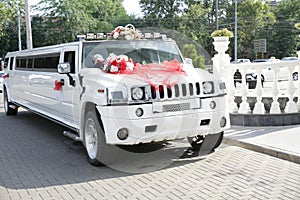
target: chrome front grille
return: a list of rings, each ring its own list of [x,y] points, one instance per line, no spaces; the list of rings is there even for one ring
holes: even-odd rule
[[[164,85],[152,86],[151,89],[151,95],[152,99],[157,100],[161,100],[165,99],[165,100],[169,99],[186,98],[194,96],[199,96],[200,94],[200,83],[198,82],[194,82],[196,83],[183,83],[175,84],[174,86],[168,87]]]
[[[182,103],[178,104],[170,104],[161,106],[163,107],[163,112],[174,112],[179,111],[190,110],[190,103]]]

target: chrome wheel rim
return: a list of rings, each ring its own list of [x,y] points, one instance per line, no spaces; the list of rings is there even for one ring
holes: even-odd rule
[[[97,131],[95,123],[93,119],[89,118],[86,122],[85,129],[85,141],[87,152],[89,156],[91,159],[95,159],[97,154],[98,144],[98,138]]]
[[[294,74],[293,75],[293,80],[296,81],[298,80],[298,74],[296,73]]]

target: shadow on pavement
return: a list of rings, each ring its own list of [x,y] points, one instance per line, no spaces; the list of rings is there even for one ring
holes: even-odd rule
[[[185,153],[190,146],[186,140],[181,140],[170,143],[159,143],[152,146],[146,145],[133,147],[136,149],[131,149],[134,153],[131,159],[124,157],[117,158],[118,162],[118,166],[113,168],[107,167],[93,167],[87,162],[85,149],[81,142],[75,142],[63,136],[62,133],[66,128],[56,124],[39,116],[26,111],[20,111],[17,116],[7,116],[2,112],[0,112],[0,185],[6,188],[19,189],[37,188],[51,186],[69,184],[73,184],[97,180],[126,176],[130,176],[136,173],[144,173],[166,169],[184,165],[196,162],[204,158],[196,153],[192,156]],[[153,149],[156,154],[150,153]]]

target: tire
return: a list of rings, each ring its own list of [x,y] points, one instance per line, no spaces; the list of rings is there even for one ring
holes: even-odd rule
[[[215,145],[213,150],[214,150],[220,146],[222,142],[224,136],[224,132],[222,131],[219,136],[219,138],[216,144]]]
[[[222,130],[222,132],[215,134],[208,135],[204,136],[200,136],[200,135],[193,137],[189,137],[187,138],[192,147],[194,151],[201,151],[209,153],[207,154],[214,152],[215,149],[221,145],[223,138],[224,133]]]
[[[104,154],[103,149],[106,145],[104,132],[99,123],[99,121],[95,111],[88,111],[85,116],[84,131],[84,143],[86,148],[88,161],[91,165],[98,166],[103,165],[102,161],[101,163],[101,158],[103,154]]]
[[[9,102],[8,99],[7,92],[5,88],[4,87],[3,94],[3,98],[4,98],[3,102],[4,104],[4,108],[6,115],[17,115],[18,111],[18,107],[15,105]],[[14,108],[10,107],[12,106],[16,108]]]
[[[298,79],[298,73],[296,72],[292,74],[293,81],[297,81]]]
[[[261,84],[263,88],[264,86],[264,84],[265,78],[262,74],[261,77]]]
[[[189,142],[192,147],[193,150],[199,151],[204,141],[205,137],[201,135],[197,135],[199,136],[191,137],[187,137],[187,138]]]

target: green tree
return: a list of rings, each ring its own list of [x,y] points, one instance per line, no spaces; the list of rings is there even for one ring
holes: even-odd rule
[[[144,18],[147,22],[148,26],[163,27],[167,28],[176,29],[179,25],[178,21],[179,17],[179,14],[183,12],[183,10],[184,0],[140,0],[140,4],[142,11],[144,15]]]
[[[197,51],[194,45],[192,44],[185,44],[182,49],[182,53],[184,57],[187,57],[192,59],[196,57],[197,55]]]
[[[205,60],[203,56],[202,55],[198,55],[198,53],[196,49],[195,45],[191,44],[185,44],[182,49],[182,53],[184,57],[187,57],[192,59],[194,67],[199,68],[205,69]]]
[[[200,44],[204,46],[205,48],[210,49],[209,46],[211,45],[210,34],[212,32],[213,28],[210,24],[210,8],[207,8],[203,3],[199,3],[190,6],[186,14],[182,14],[180,22],[181,21],[180,31],[184,33]]]
[[[47,33],[43,33],[47,36],[46,44],[53,44],[74,41],[77,34],[83,34],[89,32],[109,32],[117,25],[121,22],[117,19],[128,19],[129,17],[126,12],[122,5],[122,0],[66,0],[62,1],[52,0],[41,0],[39,4],[35,9],[42,11],[43,13],[44,28],[42,29]]]
[[[279,4],[278,8],[274,10],[276,17],[276,21],[275,25],[271,29],[272,31],[270,35],[270,44],[269,49],[272,50],[272,55],[281,58],[287,56],[291,56],[296,55],[297,48],[300,49],[299,38],[298,36],[300,31],[294,28],[294,24],[299,21],[300,17],[300,0],[282,0]]]
[[[271,26],[275,21],[275,17],[268,4],[265,3],[261,0],[240,0],[237,5],[238,27],[238,33],[237,31],[238,39],[238,57],[245,57],[250,58],[253,53],[253,43],[255,39],[265,39],[269,40],[267,27]],[[226,20],[225,20],[228,25],[227,29],[234,30],[234,5],[230,5],[227,10]],[[233,43],[231,43],[231,49],[233,49]]]
[[[1,1],[0,4],[0,8],[1,12],[0,17],[0,47],[1,45],[0,53],[0,57],[3,57],[9,51],[13,51],[18,50],[18,39],[17,18],[17,11],[19,8],[21,17],[24,13],[24,5],[23,1],[12,0],[8,1],[9,0],[5,1]],[[24,23],[20,23],[22,24],[22,33],[25,34]],[[23,46],[25,46],[25,42],[24,40]]]

